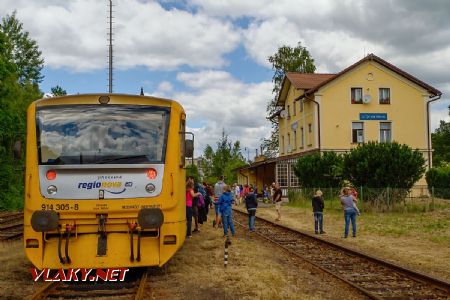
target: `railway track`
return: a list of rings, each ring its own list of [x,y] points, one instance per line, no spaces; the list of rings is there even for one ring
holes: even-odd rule
[[[33,294],[28,300],[49,299],[89,299],[93,298],[98,299],[111,299],[115,300],[124,299],[132,299],[137,300],[144,299],[144,295],[145,287],[150,270],[150,268],[143,269],[132,269],[132,275],[126,277],[125,281],[121,282],[48,282]]]
[[[14,240],[22,237],[23,233],[23,212],[0,212],[0,241]]]
[[[392,300],[413,299],[450,299],[450,283],[445,282],[385,261],[360,252],[337,245],[318,237],[283,226],[257,217],[256,222],[256,234],[265,239],[288,251],[292,255],[297,256],[316,267],[336,277],[350,285],[372,299],[388,299]],[[234,218],[235,222],[247,228],[248,218],[246,213],[235,210]]]

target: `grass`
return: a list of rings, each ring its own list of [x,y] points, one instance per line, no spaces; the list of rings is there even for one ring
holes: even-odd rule
[[[360,222],[365,222],[364,230],[369,233],[384,235],[401,236],[419,236],[431,241],[441,241],[438,243],[450,243],[450,237],[449,231],[450,225],[450,203],[446,202],[438,202],[434,210],[424,209],[427,206],[418,204],[414,206],[408,206],[408,210],[385,212],[378,212],[371,210],[365,210],[361,204],[358,205],[362,212],[362,215],[358,217]],[[342,219],[342,209],[340,204],[337,199],[325,199],[326,217],[336,221]],[[311,211],[311,202],[303,199],[297,199],[288,205],[306,213]]]
[[[422,202],[416,203],[421,209],[416,210],[412,209],[397,211],[380,212],[362,209],[362,205],[358,205],[362,211],[362,215],[357,217],[357,239],[342,239],[344,224],[343,212],[338,199],[325,199],[324,222],[324,229],[326,233],[322,237],[335,243],[369,253],[381,258],[436,276],[450,282],[450,252],[448,248],[450,244],[450,202],[436,199],[434,210],[423,209]],[[314,223],[311,200],[301,199],[282,206],[282,224],[314,234]],[[276,219],[276,213],[273,207],[263,208],[259,207],[256,215],[272,220]]]

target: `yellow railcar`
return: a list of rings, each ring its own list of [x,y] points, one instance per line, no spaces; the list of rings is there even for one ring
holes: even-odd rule
[[[24,226],[24,244],[26,255],[37,268],[92,268],[158,266],[164,265],[184,243],[186,232],[185,197],[185,157],[192,154],[193,140],[185,140],[185,113],[181,105],[175,101],[143,96],[111,94],[89,94],[44,99],[33,102],[27,110],[27,124]]]

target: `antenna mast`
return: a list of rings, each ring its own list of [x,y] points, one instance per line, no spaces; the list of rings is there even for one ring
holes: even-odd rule
[[[112,21],[113,17],[112,16],[112,6],[113,8],[112,0],[109,0],[109,32],[108,36],[109,44],[109,93],[111,94],[113,91],[112,86],[113,88],[113,49],[112,40],[113,42]]]

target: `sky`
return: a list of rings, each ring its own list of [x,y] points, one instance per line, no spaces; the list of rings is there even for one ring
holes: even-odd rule
[[[214,147],[224,129],[232,141],[239,140],[243,149],[249,149],[248,154],[252,157],[264,137],[268,137],[271,129],[266,112],[267,102],[274,97],[272,93],[272,70],[267,58],[283,45],[296,46],[299,41],[307,48],[315,61],[318,73],[336,73],[361,59],[369,53],[373,53],[443,92],[442,99],[431,104],[431,129],[435,129],[441,120],[450,121],[447,108],[450,104],[450,0],[314,0],[202,0],[182,1],[114,0],[114,93],[139,94],[141,86],[147,95],[178,100],[186,110],[188,129],[196,134],[196,156],[201,155],[207,143]],[[70,94],[108,92],[108,0],[1,0],[0,5],[0,17],[15,11],[24,28],[38,44],[45,62],[41,90],[48,93],[56,84],[62,87]]]

